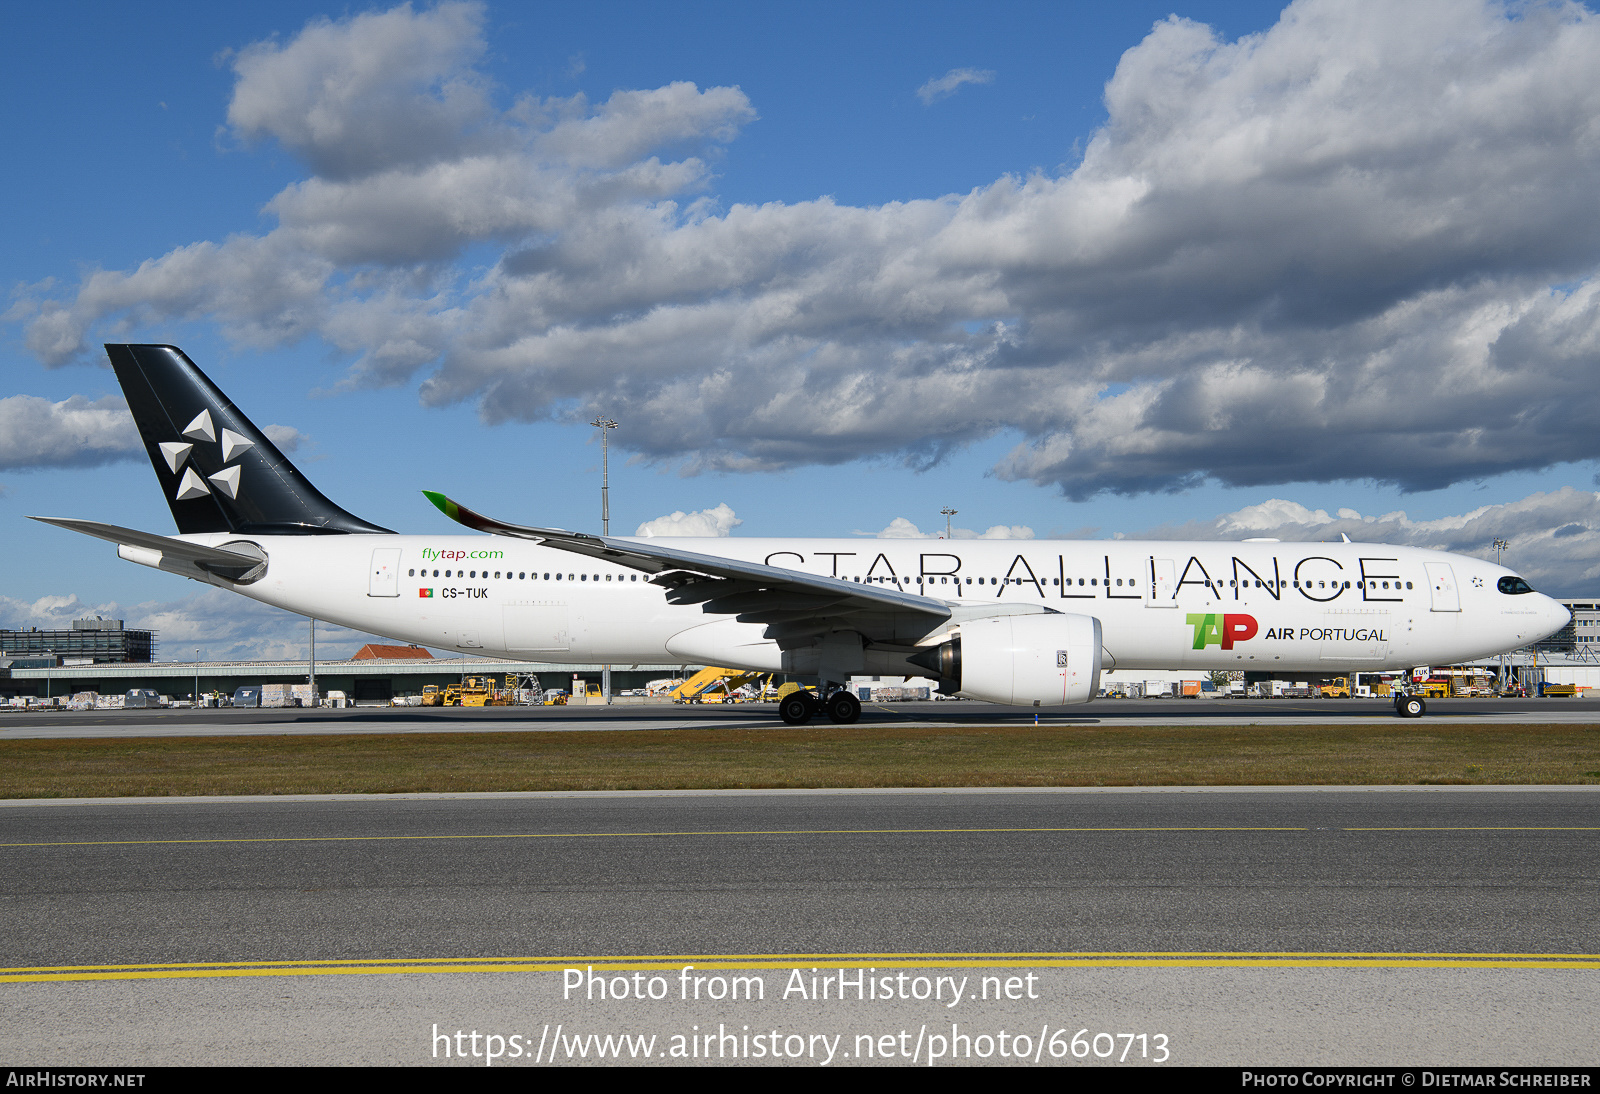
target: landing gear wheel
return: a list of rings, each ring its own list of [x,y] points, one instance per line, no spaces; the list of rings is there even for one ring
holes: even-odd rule
[[[1403,697],[1396,701],[1396,710],[1398,715],[1403,718],[1421,718],[1425,712],[1426,705],[1423,699],[1413,696]]]
[[[825,709],[828,717],[834,724],[853,724],[858,720],[861,712],[861,704],[858,698],[848,691],[841,690],[826,700]]]
[[[789,725],[800,725],[807,724],[815,712],[813,698],[808,692],[794,692],[786,697],[779,703],[779,714],[783,722]]]

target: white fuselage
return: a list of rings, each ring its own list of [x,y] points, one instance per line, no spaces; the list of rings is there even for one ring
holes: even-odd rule
[[[1539,593],[1508,595],[1496,587],[1511,571],[1479,559],[1424,549],[1353,543],[1067,541],[791,540],[725,538],[669,541],[673,547],[860,582],[889,585],[959,606],[958,618],[932,629],[918,641],[929,644],[981,607],[1023,605],[1100,619],[1106,667],[1337,673],[1454,663],[1522,647],[1563,627],[1570,617],[1559,603]],[[213,546],[244,541],[258,544],[270,559],[264,577],[250,585],[213,582],[265,603],[355,629],[415,643],[507,659],[559,663],[713,663],[755,669],[789,668],[760,626],[670,603],[646,574],[521,539],[476,535],[353,535],[253,537],[220,534],[177,537]],[[871,671],[891,671],[903,664],[904,651],[880,654]]]

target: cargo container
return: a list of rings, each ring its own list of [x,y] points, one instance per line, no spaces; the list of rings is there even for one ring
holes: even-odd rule
[[[279,683],[261,684],[260,691],[260,706],[268,708],[284,708],[299,705],[295,692],[296,687],[304,687],[304,685],[295,685]]]

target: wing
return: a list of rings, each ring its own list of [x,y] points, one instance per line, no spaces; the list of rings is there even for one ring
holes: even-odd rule
[[[474,512],[437,492],[423,492],[449,518],[477,531],[523,539],[651,574],[650,582],[665,587],[667,602],[680,605],[700,604],[705,613],[735,616],[741,622],[766,625],[766,637],[786,649],[807,645],[831,630],[853,630],[879,644],[908,644],[952,617],[952,606],[936,598],[868,584],[630,540],[560,530],[510,525]]]

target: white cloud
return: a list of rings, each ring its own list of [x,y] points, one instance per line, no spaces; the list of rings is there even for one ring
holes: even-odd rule
[[[1012,539],[1017,540],[1034,538],[1035,534],[1032,528],[1025,526],[1013,526],[995,525],[981,532],[966,528],[950,527],[950,539]],[[896,539],[944,539],[946,534],[941,530],[923,532],[913,523],[904,517],[896,517],[883,529],[876,533],[856,533],[863,535],[873,535],[877,538]]]
[[[227,119],[237,134],[247,139],[270,136],[308,161],[319,174],[339,178],[454,157],[471,148],[477,131],[492,120],[485,82],[472,67],[483,51],[481,3],[446,3],[419,13],[409,3],[386,12],[369,12],[336,22],[317,18],[285,46],[269,40],[245,48],[232,58],[237,80]]]
[[[92,401],[78,394],[58,403],[34,396],[18,395],[0,398],[0,469],[13,471],[53,467],[88,467],[136,457],[142,452],[137,430],[123,400],[110,396]]]
[[[1021,540],[1034,538],[1034,530],[1027,526],[1014,526],[994,525],[973,537],[981,539],[1000,539]],[[966,538],[962,533],[968,530],[962,529],[954,530],[954,538]]]
[[[828,200],[719,207],[704,197],[710,156],[755,115],[741,90],[676,83],[588,100],[523,98],[498,111],[477,62],[486,52],[481,8],[459,4],[314,22],[293,38],[241,50],[230,123],[242,138],[275,138],[312,172],[271,199],[272,232],[190,244],[129,271],[93,271],[70,299],[39,285],[26,305],[28,347],[49,365],[81,358],[94,328],[107,323],[211,319],[238,343],[269,347],[317,336],[351,358],[354,381],[396,384],[423,371],[422,400],[434,406],[475,399],[486,422],[627,413],[631,449],[686,471],[779,469],[892,455],[926,468],[962,446],[1009,429],[1024,439],[995,472],[1084,496],[1179,489],[1207,479],[1235,485],[1367,478],[1415,490],[1600,455],[1600,213],[1589,182],[1600,172],[1600,18],[1577,6],[1504,7],[1486,0],[1301,0],[1267,31],[1230,43],[1193,21],[1169,17],[1125,53],[1106,87],[1107,120],[1069,173],[1003,178],[965,194],[853,208]],[[451,264],[467,247],[499,248],[487,271]]]
[[[590,113],[584,96],[545,105],[566,116],[537,139],[536,145],[542,157],[580,167],[625,168],[659,149],[683,142],[730,141],[756,114],[748,99],[738,88],[720,87],[700,92],[692,82],[680,81],[648,91],[616,91],[598,108]]]
[[[262,431],[269,440],[281,451],[287,454],[295,452],[304,444],[309,444],[310,437],[293,427],[276,424],[270,424],[262,427]]]
[[[640,524],[634,535],[642,537],[671,536],[704,537],[725,537],[731,534],[731,530],[743,522],[725,502],[714,508],[691,512],[676,511],[668,515]]]
[[[963,67],[950,69],[944,76],[930,79],[917,89],[916,94],[925,106],[952,94],[964,84],[986,84],[992,82],[996,75],[994,71]]]
[[[1403,510],[1370,517],[1348,508],[1339,509],[1336,516],[1277,498],[1207,520],[1164,526],[1119,538],[1220,540],[1265,537],[1294,541],[1338,541],[1342,533],[1357,541],[1427,547],[1488,559],[1500,557],[1492,545],[1497,538],[1510,544],[1502,556],[1503,564],[1523,575],[1540,590],[1554,596],[1579,597],[1600,594],[1600,494],[1568,488],[1536,493],[1515,502],[1482,507],[1460,515],[1414,522]]]
[[[1257,505],[1245,507],[1218,519],[1224,522],[1221,527],[1225,532],[1275,529],[1290,525],[1305,526],[1322,526],[1334,521],[1325,510],[1311,510],[1297,503],[1280,499],[1271,499]],[[1341,515],[1352,511],[1340,509]]]

